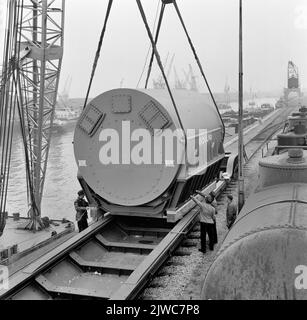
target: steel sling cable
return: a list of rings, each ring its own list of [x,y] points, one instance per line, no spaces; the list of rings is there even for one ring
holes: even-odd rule
[[[162,6],[161,7],[159,19],[158,23],[157,28],[155,39],[155,45],[157,45],[158,40],[160,32],[163,19],[165,8],[165,3],[162,2]],[[145,89],[147,89],[149,80],[150,77],[155,54],[153,49],[152,48],[152,52],[150,61],[148,69],[147,77],[145,83]]]
[[[186,133],[184,129],[182,121],[178,111],[177,105],[176,104],[166,76],[162,62],[159,53],[155,44],[154,39],[148,24],[144,10],[142,5],[141,0],[136,0],[138,6],[145,26],[149,37],[152,44],[153,49],[158,65],[160,69],[166,85],[173,105],[183,134],[185,139],[185,148],[187,145],[187,140]]]
[[[86,107],[93,80],[97,66],[100,55],[100,53],[107,25],[113,2],[113,0],[109,0],[109,1],[105,18],[103,28],[101,32],[97,50],[96,53],[92,69],[92,71],[85,100],[83,109]]]
[[[151,44],[150,44],[147,52],[143,68],[137,84],[136,88],[138,88],[141,81],[146,68],[147,61],[149,56],[150,50],[152,48]],[[155,18],[153,26],[153,30],[155,30],[156,26],[156,21],[158,17],[159,9],[160,0],[158,0],[157,10],[156,11]]]
[[[172,0],[173,3],[178,16],[183,28],[186,35],[192,51],[194,55],[194,57],[196,61],[202,76],[205,82],[212,100],[218,113],[223,125],[223,139],[225,136],[225,126],[218,108],[214,97],[210,87],[207,79],[204,72],[203,68],[198,56],[195,48],[186,27],[181,14],[178,6],[176,2],[176,0]]]

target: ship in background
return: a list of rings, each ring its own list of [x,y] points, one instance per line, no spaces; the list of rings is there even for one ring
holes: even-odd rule
[[[224,89],[224,101],[226,102],[220,103],[218,104],[218,108],[221,114],[228,111],[232,112],[233,110],[231,106],[230,105],[230,88],[227,78],[226,81]]]
[[[53,129],[55,133],[61,133],[74,128],[78,119],[81,114],[82,110],[81,104],[77,106],[73,106],[69,98],[69,91],[71,86],[72,80],[71,76],[66,79],[65,85],[62,92],[58,93],[58,97],[56,106],[55,110],[54,127]]]

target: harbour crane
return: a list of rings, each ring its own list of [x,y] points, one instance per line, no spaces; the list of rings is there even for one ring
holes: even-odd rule
[[[2,152],[1,165],[3,177],[1,187],[1,214],[5,211],[6,198],[9,172],[10,152],[12,141],[12,130],[11,122],[14,121],[15,109],[17,107],[19,117],[25,156],[27,187],[30,223],[25,228],[31,230],[39,230],[45,228],[41,218],[41,204],[43,193],[55,110],[63,53],[65,0],[43,0],[39,1],[29,0],[8,0],[6,40],[4,48],[4,58],[2,76],[2,86],[0,112],[2,117],[1,122],[4,126],[1,131],[5,130],[8,125],[11,131],[3,134],[0,147]],[[26,48],[30,52],[21,60],[21,54]],[[9,111],[10,117],[3,115]]]
[[[287,86],[284,90],[284,98],[287,104],[288,102],[290,93],[296,93],[299,99],[300,98],[302,97],[302,93],[300,85],[299,72],[299,70],[297,66],[291,61],[288,62],[287,75]]]
[[[178,75],[176,67],[174,65],[174,69],[175,83],[175,88],[181,90],[186,89],[185,84],[183,81],[181,81]]]
[[[158,80],[159,81],[155,81],[154,79],[153,84],[155,89],[165,89],[166,85],[164,81],[162,76],[160,74],[160,76]],[[169,64],[166,75],[167,77],[168,78],[169,78],[173,65],[175,57],[175,55],[174,53]],[[167,65],[168,59],[168,55],[164,64],[164,69]]]

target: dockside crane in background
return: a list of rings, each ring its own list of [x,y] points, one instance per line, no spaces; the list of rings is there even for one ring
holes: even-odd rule
[[[39,1],[29,0],[8,0],[7,23],[2,76],[0,112],[1,116],[1,139],[0,143],[1,151],[1,211],[3,215],[5,208],[9,173],[10,153],[12,142],[13,123],[15,116],[15,111],[18,111],[25,154],[25,160],[30,223],[25,227],[30,230],[39,230],[45,227],[41,219],[41,204],[43,193],[55,110],[63,52],[65,0],[43,0]],[[28,52],[21,60],[21,53]]]
[[[164,80],[162,76],[160,75],[157,81],[155,80],[153,80],[153,87],[156,89],[165,89],[166,87],[165,81]],[[173,54],[169,64],[168,67],[166,75],[169,79],[170,74],[172,70],[173,64],[174,64],[175,54]],[[164,64],[165,69],[166,67],[168,62],[168,58],[169,54],[168,53],[166,60]]]
[[[300,85],[299,72],[299,70],[297,66],[291,61],[288,62],[287,75],[287,86],[284,90],[284,98],[286,102],[287,103],[288,103],[289,95],[292,93],[296,93],[298,97],[298,98],[302,97],[302,93]]]

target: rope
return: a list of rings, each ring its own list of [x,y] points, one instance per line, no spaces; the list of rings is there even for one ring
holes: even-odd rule
[[[145,71],[146,66],[150,51],[151,47],[151,43],[148,48],[145,60],[142,71],[137,84],[136,88],[138,88],[141,81],[144,73]],[[153,26],[153,30],[155,30],[157,20],[159,11],[159,8],[160,0],[158,0],[157,4],[156,15],[155,13],[155,18]]]
[[[188,32],[186,26],[184,22],[178,6],[176,2],[176,0],[173,0],[173,3],[178,16],[183,28],[186,35],[192,51],[194,55],[194,57],[196,61],[202,76],[205,82],[212,100],[215,106],[223,125],[223,135],[225,138],[225,126],[218,108],[214,97],[212,92],[200,61],[195,48]]]
[[[157,29],[155,39],[155,45],[157,45],[158,40],[162,23],[163,18],[165,9],[165,5],[166,4],[162,3]],[[152,48],[152,52],[150,61],[148,69],[147,77],[145,83],[145,89],[147,89],[150,76],[152,68],[152,66],[154,58],[154,54],[155,54],[153,49]]]
[[[84,104],[84,108],[86,107],[88,99],[92,84],[95,73],[100,55],[102,45],[106,29],[113,2],[113,0],[109,0],[109,1],[105,18],[103,28],[101,32],[97,50],[96,53],[92,69],[92,71],[86,96]]]
[[[180,126],[185,137],[185,144],[187,144],[186,133],[185,133],[181,118],[179,114],[177,106],[170,88],[168,80],[166,76],[162,62],[158,51],[152,34],[148,24],[144,10],[142,5],[141,0],[136,0],[141,15],[145,26],[153,48],[154,54],[156,58],[158,65],[160,69],[166,85],[169,94],[176,113]]]

